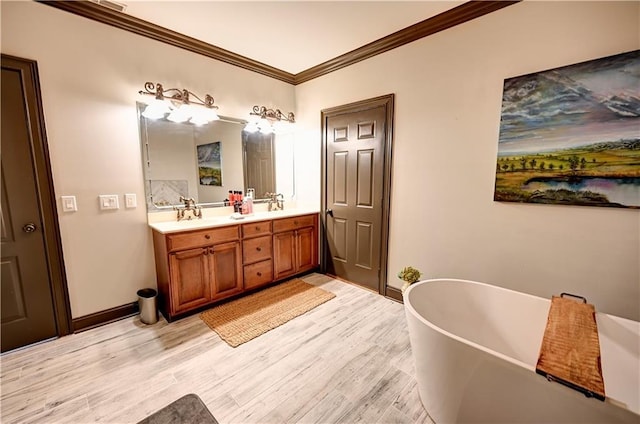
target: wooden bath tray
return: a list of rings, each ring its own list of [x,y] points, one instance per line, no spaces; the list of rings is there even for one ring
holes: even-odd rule
[[[604,383],[602,373],[599,340],[594,306],[587,303],[585,298],[562,292],[561,296],[552,296],[547,322],[536,368],[536,372],[546,377],[550,381],[555,381],[582,392],[588,397],[592,397],[604,401],[605,397]],[[567,296],[579,298],[581,302],[565,297]]]

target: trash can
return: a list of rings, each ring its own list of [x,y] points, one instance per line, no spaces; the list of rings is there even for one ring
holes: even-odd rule
[[[154,324],[158,321],[157,306],[157,291],[153,289],[149,288],[145,288],[137,291],[140,316],[141,321],[146,324]]]

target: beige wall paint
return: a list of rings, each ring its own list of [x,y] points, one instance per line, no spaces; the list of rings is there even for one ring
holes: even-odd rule
[[[546,297],[565,291],[585,296],[600,311],[640,320],[640,210],[502,203],[492,201],[503,79],[640,48],[640,2],[537,2],[525,1],[354,65],[296,87],[297,114],[300,131],[296,150],[297,180],[306,182],[298,193],[299,201],[320,201],[319,110],[389,93],[396,94],[389,255],[388,284],[399,288],[401,284],[395,275],[403,266],[412,265],[423,271],[425,278],[446,277],[472,279]]]
[[[73,317],[78,317],[134,301],[137,288],[155,286],[151,238],[147,229],[135,103],[145,80],[212,94],[224,115],[247,119],[251,105],[260,104],[297,112],[297,132],[286,140],[295,139],[296,201],[320,205],[319,117],[321,109],[389,93],[396,93],[396,105],[389,269],[388,284],[401,286],[394,274],[404,265],[415,265],[428,277],[453,277],[473,279],[543,296],[569,291],[586,296],[599,310],[640,320],[640,212],[629,210],[495,203],[492,199],[502,83],[506,78],[639,48],[640,6],[637,2],[533,2],[527,1],[295,87],[33,2],[1,2],[2,53],[38,60],[56,195],[77,195],[80,210],[72,214],[59,213]],[[139,208],[108,213],[98,211],[97,194],[122,194],[132,192],[138,195]]]
[[[1,53],[37,60],[38,64],[56,196],[77,195],[79,211],[75,213],[63,213],[58,204],[64,256],[73,318],[136,301],[136,291],[143,287],[156,287],[152,242],[147,225],[136,107],[137,93],[147,81],[164,83],[165,87],[187,88],[201,95],[209,92],[215,99],[221,115],[247,119],[254,104],[294,111],[294,90],[291,85],[250,72],[34,2],[2,2],[1,6]],[[119,194],[121,207],[118,211],[104,212],[98,210],[98,194]],[[135,209],[124,209],[123,193],[136,193],[139,207]]]

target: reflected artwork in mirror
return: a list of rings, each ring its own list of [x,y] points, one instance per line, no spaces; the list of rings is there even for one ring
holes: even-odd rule
[[[247,188],[254,188],[258,202],[268,192],[282,193],[286,197],[293,197],[293,144],[290,135],[278,135],[278,142],[275,134],[248,133],[243,131],[246,121],[222,116],[218,120],[202,125],[172,122],[165,119],[149,119],[141,115],[146,105],[138,102],[138,112],[147,212],[169,211],[176,205],[181,205],[180,197],[193,198],[200,205],[206,207],[224,206],[230,190],[242,190],[246,192]]]

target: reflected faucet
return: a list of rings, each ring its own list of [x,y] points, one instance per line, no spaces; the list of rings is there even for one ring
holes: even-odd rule
[[[184,196],[180,196],[180,201],[184,203],[184,206],[177,206],[173,208],[177,211],[177,220],[179,221],[185,219],[190,220],[193,218],[202,219],[202,212],[200,207],[196,205],[194,198],[185,198]]]
[[[269,198],[268,203],[268,211],[284,210],[284,198],[283,194],[269,193],[269,192],[265,194]]]

